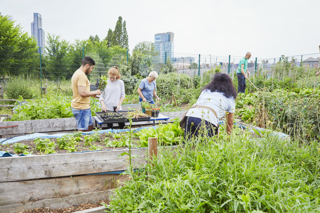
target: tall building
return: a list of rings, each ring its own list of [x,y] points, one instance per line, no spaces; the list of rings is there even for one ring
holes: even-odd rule
[[[166,32],[168,33],[161,33],[155,34],[155,40],[154,45],[155,43],[155,48],[159,53],[160,58],[160,62],[163,63],[165,62],[165,58],[166,54],[168,59],[169,58],[172,60],[174,56],[174,33],[170,32]]]
[[[32,23],[31,24],[31,34],[36,38],[38,47],[41,47],[41,53],[45,52],[44,51],[45,41],[45,32],[42,28],[42,18],[41,14],[37,13],[34,13],[34,19]],[[40,54],[40,49],[38,51]]]

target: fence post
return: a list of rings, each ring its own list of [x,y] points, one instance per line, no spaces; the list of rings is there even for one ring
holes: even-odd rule
[[[255,73],[257,69],[257,56],[255,59]]]
[[[228,69],[228,74],[230,74],[230,65],[231,55],[229,55]]]
[[[127,51],[127,65],[128,63],[128,49]]]
[[[156,137],[152,137],[148,138],[148,150],[149,156],[148,156],[150,160],[153,160],[154,156],[157,157],[157,143],[158,141]]]
[[[85,56],[83,55],[85,55],[84,50],[84,46],[82,49],[83,60]]]
[[[167,52],[165,52],[165,66],[167,62]]]
[[[303,55],[301,55],[301,60],[300,65],[302,68],[303,64]]]
[[[198,68],[198,76],[200,76],[200,57],[201,57],[199,53],[199,55]]]
[[[41,96],[42,94],[42,60],[41,53],[42,51],[40,46],[39,48],[40,52],[39,50],[40,54],[40,78],[41,86],[40,91],[41,89]]]

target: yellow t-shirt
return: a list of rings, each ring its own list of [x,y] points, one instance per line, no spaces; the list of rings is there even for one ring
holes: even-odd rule
[[[78,90],[78,86],[85,86],[86,88],[85,90],[89,92],[90,92],[90,83],[87,77],[81,70],[77,70],[73,75],[71,80],[73,93],[73,99],[71,105],[72,108],[82,110],[91,108],[90,107],[90,97],[81,97]]]

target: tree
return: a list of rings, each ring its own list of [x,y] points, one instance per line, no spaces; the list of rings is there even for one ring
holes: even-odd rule
[[[192,62],[189,67],[189,69],[196,69],[198,66],[198,64],[193,62]]]
[[[108,36],[104,39],[107,41],[107,46],[110,47],[112,46],[113,32],[109,27],[109,29],[107,35]]]
[[[127,49],[127,50],[129,49],[128,42],[128,38],[126,26],[126,21],[123,21],[123,28],[122,41],[121,43],[123,48]]]
[[[46,53],[46,58],[47,62],[46,66],[47,70],[47,73],[45,73],[46,77],[53,79],[57,79],[63,77],[67,78],[71,78],[72,75],[75,70],[70,67],[71,61],[72,63],[72,58],[70,52],[71,46],[66,40],[62,40],[59,36],[48,34],[47,38]]]
[[[122,18],[123,17],[119,16],[118,21],[117,21],[115,29],[113,33],[112,46],[116,46],[117,45],[122,46],[122,41],[121,43],[122,39]]]
[[[97,34],[95,37],[91,36],[90,35],[89,40],[91,40],[93,42],[100,42],[100,39]]]
[[[4,77],[8,75],[31,74],[36,72],[35,68],[40,65],[37,62],[37,58],[39,58],[39,54],[37,52],[38,47],[35,39],[31,37],[26,33],[22,32],[20,25],[14,26],[14,21],[9,20],[7,16],[3,16],[0,14],[0,69],[0,76]]]

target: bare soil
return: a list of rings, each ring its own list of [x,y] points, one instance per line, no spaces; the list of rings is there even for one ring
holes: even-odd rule
[[[100,207],[102,206],[101,203],[109,204],[109,200],[103,200],[93,204],[82,204],[66,208],[53,209],[47,208],[38,208],[25,211],[18,212],[21,213],[69,213],[74,212],[81,211],[98,207]]]

